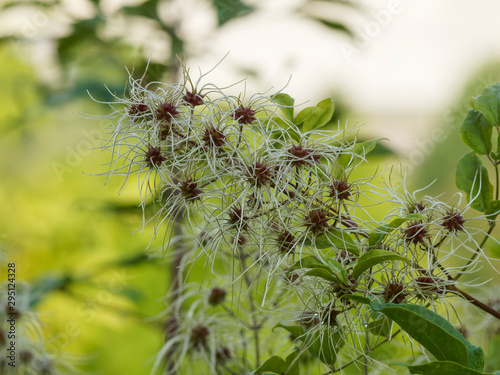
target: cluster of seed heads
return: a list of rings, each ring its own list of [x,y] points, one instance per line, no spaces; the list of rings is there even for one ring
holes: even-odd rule
[[[306,132],[283,115],[288,108],[275,101],[273,95],[257,94],[245,101],[212,84],[200,85],[203,76],[194,84],[186,71],[183,81],[173,85],[154,83],[142,86],[140,82],[131,78],[128,98],[115,98],[123,106],[110,115],[114,118],[111,138],[103,147],[112,153],[108,173],[138,177],[143,207],[151,202],[155,208],[154,215],[146,220],[154,222],[157,232],[181,213],[201,250],[191,253],[192,258],[205,256],[213,262],[227,256],[234,262],[234,254],[251,258],[253,266],[270,277],[279,276],[298,299],[291,301],[293,320],[309,330],[336,330],[347,340],[356,341],[355,336],[366,327],[365,307],[346,297],[356,294],[383,302],[433,304],[439,299],[446,297],[456,283],[455,276],[464,271],[459,267],[451,266],[458,251],[476,251],[475,233],[464,218],[464,212],[430,197],[417,199],[408,192],[389,187],[379,188],[356,174],[355,168],[365,160],[350,132],[343,128],[327,132],[316,130]],[[187,345],[199,351],[211,352],[220,361],[234,357],[223,344],[210,349],[213,329],[204,323],[190,327],[185,335]],[[346,271],[347,282],[329,282],[296,263],[308,256],[313,256],[320,260],[334,258]],[[407,258],[408,262],[397,261],[381,263],[355,278],[352,266],[362,255],[376,249],[390,251]],[[371,235],[393,219],[411,217],[389,231],[375,245],[371,244]],[[223,303],[228,292],[221,288],[213,288],[209,295],[207,304],[214,307]],[[370,211],[382,203],[394,205],[381,222],[374,219]],[[174,338],[181,331],[182,322],[175,320],[169,326],[169,334]]]

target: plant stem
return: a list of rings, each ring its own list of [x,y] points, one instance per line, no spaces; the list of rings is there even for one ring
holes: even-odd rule
[[[259,337],[261,326],[257,320],[257,310],[255,305],[255,301],[253,295],[250,291],[252,282],[248,276],[245,258],[246,256],[240,248],[240,258],[242,269],[243,274],[243,278],[248,288],[248,299],[250,306],[251,316],[252,322],[252,326],[250,327],[253,332],[253,336],[255,349],[255,368],[260,367],[260,337]]]
[[[474,297],[452,285],[453,286],[448,286],[447,289],[451,291],[455,291],[457,293],[463,298],[474,305],[498,319],[500,319],[500,312],[496,310],[482,302],[478,300]]]

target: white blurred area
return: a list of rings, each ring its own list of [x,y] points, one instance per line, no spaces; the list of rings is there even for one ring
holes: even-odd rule
[[[457,100],[464,86],[475,73],[488,62],[500,58],[500,2],[495,0],[470,1],[466,0],[419,1],[415,0],[357,1],[355,7],[330,4],[326,1],[307,5],[307,12],[335,20],[342,20],[358,34],[354,40],[339,32],[335,32],[306,17],[298,10],[306,0],[246,0],[259,9],[250,15],[230,22],[217,30],[215,13],[206,0],[175,0],[166,2],[159,13],[163,19],[180,20],[182,38],[187,39],[188,66],[206,71],[212,68],[229,52],[222,64],[210,74],[210,80],[220,85],[230,84],[247,77],[246,88],[248,93],[281,88],[289,82],[285,91],[296,98],[296,103],[316,102],[326,96],[340,96],[355,116],[348,121],[365,123],[363,131],[367,136],[387,136],[391,141],[391,147],[407,157],[416,146],[416,140],[428,137],[430,127],[446,116],[447,110]],[[137,20],[131,23],[113,15],[120,6],[141,3],[133,0],[107,0],[101,10],[109,17],[109,25],[102,32],[110,36],[122,36],[139,44],[146,42],[145,53],[155,61],[165,60],[169,49],[169,41],[159,38],[152,25]],[[87,0],[65,0],[67,15],[49,15],[48,20],[33,37],[36,47],[32,53],[39,66],[44,66],[45,75],[55,74],[50,52],[53,47],[45,37],[66,32],[73,18],[86,17],[96,11]],[[26,21],[35,22],[28,9],[24,15],[1,17],[0,32],[11,29],[26,29]]]

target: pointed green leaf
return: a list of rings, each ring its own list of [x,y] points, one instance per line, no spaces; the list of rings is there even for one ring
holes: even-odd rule
[[[476,154],[483,155],[489,154],[492,149],[492,140],[491,142],[493,128],[486,118],[482,114],[471,109],[467,114],[459,129],[460,135],[463,142],[473,150]]]
[[[306,333],[306,331],[304,327],[300,326],[289,326],[279,323],[273,328],[273,332],[275,328],[283,328],[288,331],[291,335],[298,339],[303,338],[303,337]]]
[[[397,218],[390,222],[379,227],[369,235],[369,243],[370,247],[374,247],[383,241],[385,237],[398,227],[408,220],[424,220],[423,216],[419,214],[410,214],[402,218]]]
[[[304,276],[310,276],[319,277],[331,282],[340,284],[342,283],[339,278],[335,275],[329,270],[326,270],[318,268],[317,269],[313,269],[304,273]]]
[[[484,212],[493,198],[493,187],[489,180],[488,173],[481,161],[474,152],[470,152],[461,157],[457,163],[456,178],[456,184],[459,189],[465,191],[467,195],[467,200],[471,203],[471,207],[479,211]]]
[[[490,85],[483,89],[480,95],[472,99],[472,106],[474,110],[483,114],[492,126],[498,126],[500,117],[500,83],[497,83]]]
[[[482,372],[471,369],[454,362],[448,361],[435,361],[437,362],[432,362],[421,365],[413,366],[402,364],[400,365],[406,366],[409,370],[411,374],[432,375],[494,375],[492,374],[483,374]]]
[[[324,330],[319,330],[315,331],[310,341],[311,345],[311,352],[317,356],[321,361],[330,366],[334,365],[337,357],[337,353],[344,344],[345,340],[343,336],[338,332],[334,332],[332,329],[328,328]]]
[[[294,98],[293,98],[289,95],[284,93],[280,93],[278,94],[271,97],[271,98],[275,103],[279,105],[286,119],[292,121],[293,123],[294,102]]]
[[[272,357],[265,361],[260,367],[256,369],[254,373],[258,373],[264,371],[270,371],[274,373],[280,374],[284,374],[288,369],[288,367],[285,361],[281,357],[277,356],[272,356]]]
[[[345,250],[359,257],[359,251],[358,246],[352,238],[347,231],[334,228],[330,228],[327,232],[316,237],[315,242],[316,248],[321,249],[329,248],[334,247],[341,250]]]
[[[310,130],[315,123],[318,119],[321,113],[321,109],[314,107],[307,107],[300,111],[295,118],[294,121],[295,124],[300,127],[303,132]]]
[[[307,268],[318,268],[328,270],[330,270],[330,267],[313,256],[308,256],[303,258],[302,258],[289,268],[290,271],[298,269]]]
[[[387,261],[396,260],[405,262],[409,264],[411,263],[409,259],[393,252],[379,249],[375,249],[369,251],[361,256],[358,260],[356,265],[353,271],[353,278],[358,279],[361,274],[372,267],[380,263]]]
[[[370,305],[374,311],[379,312],[396,322],[407,334],[417,341],[423,346],[439,361],[450,361],[458,363],[475,370],[482,371],[484,364],[484,355],[481,348],[473,345],[464,338],[462,334],[457,330],[447,320],[436,313],[420,305],[406,304],[397,304],[389,303],[385,304],[373,302]]]
[[[319,116],[315,123],[309,128],[306,127],[306,123],[304,126],[304,132],[320,128],[327,124],[331,119],[333,115],[334,111],[335,105],[334,101],[330,98],[326,98],[317,104],[316,106],[320,111]]]
[[[370,304],[371,300],[368,298],[361,295],[353,294],[346,294],[342,295],[342,298],[346,298],[351,300],[357,302],[364,304]]]
[[[328,265],[333,273],[339,280],[341,284],[348,284],[348,278],[347,273],[344,267],[340,263],[335,260],[331,258],[325,258],[324,260]]]
[[[264,362],[260,367],[256,369],[253,373],[259,373],[265,371],[270,371],[274,373],[288,375],[300,375],[300,371],[299,362],[294,360],[299,354],[298,352],[294,352],[287,356],[285,360],[278,356],[273,356]]]

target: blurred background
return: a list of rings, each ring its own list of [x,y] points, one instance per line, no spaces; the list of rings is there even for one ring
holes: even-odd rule
[[[408,168],[411,186],[422,187],[436,180],[427,192],[451,197],[455,191],[454,176],[456,160],[466,151],[456,131],[470,105],[470,97],[478,94],[488,84],[500,81],[500,3],[494,0],[474,2],[464,0],[430,1],[394,0],[383,1],[287,0],[81,0],[49,1],[0,1],[0,212],[3,261],[15,262],[22,309],[37,311],[48,354],[62,357],[72,352],[83,361],[80,368],[102,374],[148,374],[164,336],[160,321],[146,321],[165,309],[163,297],[170,281],[164,262],[147,260],[151,229],[139,230],[142,224],[135,184],[131,183],[118,196],[123,180],[98,176],[109,156],[96,150],[105,134],[106,121],[85,117],[109,113],[110,108],[92,101],[88,92],[97,100],[109,101],[125,92],[128,68],[136,78],[145,74],[147,81],[174,81],[180,77],[180,57],[194,71],[207,71],[222,62],[207,78],[222,87],[244,79],[248,94],[284,88],[299,103],[312,105],[328,95],[336,101],[335,123],[363,124],[359,138],[387,137],[370,161],[374,168],[379,164]],[[493,289],[483,293],[486,298],[499,295],[499,278],[493,273]],[[487,351],[491,354],[500,347],[500,338],[489,337]],[[498,245],[487,248],[491,256],[500,256]],[[500,367],[498,358],[488,356],[491,366]]]

